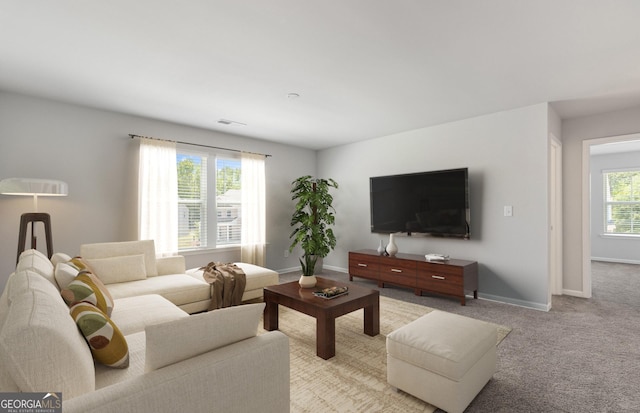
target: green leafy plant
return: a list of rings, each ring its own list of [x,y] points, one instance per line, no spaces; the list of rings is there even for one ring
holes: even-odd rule
[[[332,205],[333,197],[329,192],[330,188],[338,189],[338,184],[332,179],[318,179],[307,175],[292,181],[292,200],[296,201],[296,206],[291,221],[291,225],[294,229],[289,237],[294,239],[289,249],[290,253],[299,243],[305,254],[300,259],[303,275],[308,276],[314,275],[315,267],[318,258],[327,256],[336,244],[336,237],[331,227],[335,222],[335,210]]]

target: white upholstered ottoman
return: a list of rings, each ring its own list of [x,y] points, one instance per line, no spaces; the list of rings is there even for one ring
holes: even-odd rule
[[[390,333],[386,338],[387,358],[387,380],[390,385],[406,392],[450,413],[461,413],[466,408],[494,374],[496,365],[496,351],[497,333],[496,328],[485,322],[445,312],[435,310]]]

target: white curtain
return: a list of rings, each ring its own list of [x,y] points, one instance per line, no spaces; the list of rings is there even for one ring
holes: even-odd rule
[[[172,142],[141,138],[139,160],[139,229],[138,234],[140,240],[150,239],[154,240],[157,255],[170,255],[178,252],[178,220],[177,187],[176,143]]]
[[[259,155],[243,153],[241,167],[241,189],[242,197],[241,212],[242,222],[241,226],[242,230],[241,235],[241,261],[261,266],[265,265],[265,166],[264,155]]]

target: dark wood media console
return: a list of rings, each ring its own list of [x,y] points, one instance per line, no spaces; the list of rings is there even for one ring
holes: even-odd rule
[[[390,284],[413,289],[416,295],[420,295],[424,292],[441,294],[459,298],[461,305],[465,305],[465,291],[473,291],[473,297],[477,300],[478,280],[478,262],[455,259],[439,262],[427,261],[423,255],[411,254],[398,254],[394,257],[381,256],[374,250],[361,250],[349,252],[349,278],[351,282],[354,276],[377,281],[380,288],[384,288],[385,284]]]

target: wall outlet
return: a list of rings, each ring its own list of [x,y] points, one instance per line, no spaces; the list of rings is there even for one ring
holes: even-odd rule
[[[289,256],[289,251],[290,250],[286,249],[284,251],[284,258],[288,258]]]
[[[512,217],[513,215],[513,207],[511,206],[504,206],[504,216],[507,217]]]

